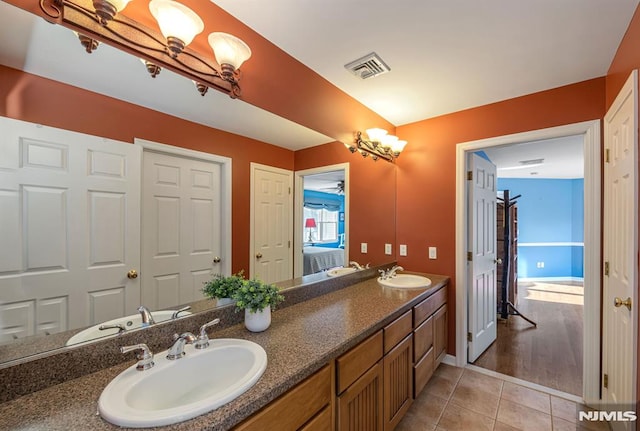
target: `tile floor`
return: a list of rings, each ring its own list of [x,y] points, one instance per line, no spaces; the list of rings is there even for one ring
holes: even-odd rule
[[[518,384],[469,369],[458,368],[443,363],[438,367],[430,381],[397,427],[395,431],[476,431],[546,431],[591,430],[596,431],[609,429],[606,423],[577,422],[577,408],[587,408],[568,399],[529,388]]]

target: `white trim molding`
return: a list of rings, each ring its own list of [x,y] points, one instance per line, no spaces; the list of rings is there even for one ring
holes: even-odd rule
[[[601,189],[601,128],[600,119],[572,124],[457,144],[456,152],[456,286],[456,365],[462,367],[467,365],[467,232],[467,212],[466,169],[467,153],[481,150],[486,148],[582,134],[584,145],[584,244],[585,248],[584,261],[584,281],[585,287],[584,314],[583,395],[585,401],[594,402],[599,399],[600,339],[600,277]]]

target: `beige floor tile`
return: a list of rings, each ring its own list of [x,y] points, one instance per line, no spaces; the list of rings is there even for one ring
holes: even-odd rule
[[[500,399],[498,395],[489,394],[475,386],[468,386],[458,385],[454,391],[450,401],[482,415],[495,419],[497,413],[499,401]]]
[[[518,429],[500,422],[496,422],[494,429],[494,431],[522,431]]]
[[[462,407],[450,402],[446,407],[442,416],[438,424],[437,430],[445,431],[461,431],[465,430],[482,431],[492,431],[495,423],[494,420]]]
[[[463,373],[464,369],[459,367],[452,366],[444,363],[441,363],[438,367],[434,372],[434,375],[437,375],[451,381],[458,382],[458,381]]]
[[[424,392],[440,397],[440,398],[449,399],[452,394],[456,384],[455,382],[442,377],[438,375],[433,375],[425,387]]]
[[[466,369],[465,370],[458,383],[458,385],[472,388],[476,388],[490,395],[500,396],[503,384],[503,380],[495,378],[490,376]]]
[[[577,419],[577,408],[576,403],[559,397],[551,396],[551,412],[552,416],[561,418],[570,422],[576,423]]]
[[[518,403],[525,406],[541,411],[550,415],[551,413],[550,395],[528,388],[508,382],[504,382],[501,398]]]
[[[551,420],[551,416],[534,409],[505,399],[501,399],[497,417],[498,421],[524,431],[551,431],[552,427]]]
[[[413,403],[408,412],[413,412],[426,422],[437,424],[447,403],[446,399],[439,397],[423,391]]]
[[[410,410],[405,416],[395,429],[397,431],[431,431],[435,430],[436,426],[436,422],[425,422],[423,418],[418,414],[414,411]]]

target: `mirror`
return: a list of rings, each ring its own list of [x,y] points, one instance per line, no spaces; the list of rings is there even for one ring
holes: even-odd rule
[[[223,146],[196,146],[190,132],[180,136],[179,130],[202,132],[202,128],[178,119],[172,109],[181,104],[190,105],[197,120],[212,117],[206,99],[216,97],[215,104],[224,104],[225,108],[215,112],[216,122],[248,122],[243,102],[209,94],[201,99],[190,82],[177,81],[176,88],[170,88],[169,104],[157,94],[160,79],[170,79],[171,73],[165,70],[155,79],[150,78],[138,60],[122,53],[125,58],[111,62],[143,69],[129,83],[121,74],[112,76],[91,89],[96,92],[108,95],[135,103],[127,93],[133,88],[144,88],[146,99],[153,99],[153,109],[170,114],[162,117],[125,118],[139,112],[117,112],[109,109],[109,102],[104,109],[86,104],[86,113],[70,106],[60,109],[67,93],[41,78],[25,78],[18,73],[6,69],[0,72],[10,78],[2,88],[4,100],[1,115],[28,121],[45,121],[49,114],[53,120],[45,122],[64,129],[70,121],[74,125],[67,129],[99,136],[115,134],[123,141],[131,142],[137,134],[158,136],[158,141],[215,151]],[[338,142],[298,151],[290,170],[296,170],[348,162],[351,169],[349,214],[345,214],[349,230],[345,237],[345,251],[354,240],[358,246],[349,252],[349,258],[362,263],[380,264],[395,260],[395,254],[385,254],[382,245],[387,242],[395,245],[395,165],[384,162],[373,162],[350,153]],[[44,67],[62,75],[58,81],[81,88],[88,86],[88,75],[99,73],[98,51],[88,56],[74,37],[68,37],[66,42],[51,37],[49,32],[70,32],[0,1],[0,26],[9,29],[14,36],[0,41],[0,65],[35,74],[38,67]],[[230,143],[225,155],[233,160],[233,195],[241,196],[249,181],[249,163],[254,160],[267,164],[276,164],[282,159],[290,159],[291,151],[242,138]],[[0,345],[0,363],[64,347],[71,337],[84,329],[77,325],[59,333],[49,332],[45,329],[34,335],[9,340]],[[274,116],[264,113],[253,132],[252,138],[269,142],[288,142],[307,138],[313,145],[326,144],[330,139]],[[243,250],[249,226],[241,226],[246,215],[242,212],[233,220],[234,272],[247,267],[248,253]],[[76,71],[67,75],[59,56],[61,50],[83,55],[82,62],[92,62],[93,71],[82,74],[79,60],[69,62]],[[140,315],[132,309],[122,315],[132,318],[110,323],[110,318],[95,318],[96,325],[108,323],[128,328],[137,326]],[[10,310],[4,306],[11,300],[0,291],[0,327],[7,326]],[[72,89],[74,100],[92,101],[102,96],[80,89]],[[193,314],[208,307],[217,306],[215,301],[201,300],[190,303]],[[47,55],[20,56],[25,47],[38,51],[47,51]],[[163,309],[172,314],[186,303],[178,300]],[[195,101],[185,102],[178,96],[192,90],[197,97]],[[295,281],[297,286],[318,276],[312,275]],[[368,253],[361,253],[360,245],[363,241],[369,244]],[[208,139],[235,139],[220,133]],[[38,87],[39,92],[30,87],[32,81],[38,81]],[[10,246],[4,253],[10,256],[15,250]],[[162,124],[149,118],[166,120],[169,124]],[[1,274],[0,278],[10,278],[12,274]],[[250,108],[251,116],[258,108]],[[223,129],[233,131],[233,125]],[[245,206],[244,200],[238,206]]]

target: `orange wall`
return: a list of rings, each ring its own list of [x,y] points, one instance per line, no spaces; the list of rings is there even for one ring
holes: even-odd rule
[[[452,276],[453,281],[448,293],[449,304],[455,304],[455,156],[456,144],[469,141],[597,119],[604,117],[605,78],[599,78],[533,94],[397,127],[397,134],[409,142],[397,164],[397,244],[407,244],[409,253],[407,257],[398,257],[399,264],[408,269]],[[449,353],[455,354],[455,310],[452,306],[449,317]],[[438,250],[438,260],[428,260],[428,246],[435,246]]]
[[[7,117],[132,143],[135,137],[157,142],[225,156],[232,158],[232,267],[234,272],[244,269],[248,273],[250,202],[250,162],[256,162],[293,171],[294,153],[289,150],[215,129],[74,87],[9,68],[0,65],[0,97],[4,102],[0,107],[0,115]]]
[[[617,95],[629,76],[632,70],[636,69],[640,69],[640,49],[638,49],[638,40],[640,40],[640,5],[636,10],[625,35],[611,64],[606,77],[606,106],[608,110]],[[640,402],[640,372],[637,378],[637,395],[636,400]],[[638,370],[640,368],[640,356],[636,351],[637,363]],[[640,256],[638,256],[637,270],[640,270]]]
[[[350,199],[349,206],[349,258],[363,264],[369,263],[374,264],[388,263],[395,260],[395,251],[396,209],[395,205],[396,187],[395,165],[384,161],[375,162],[369,158],[364,158],[358,154],[352,154],[341,142],[332,143],[297,151],[295,153],[295,171],[348,162],[350,171],[349,178]],[[384,254],[384,243],[391,243],[395,249],[390,257]],[[368,253],[363,255],[360,251],[361,242],[366,242],[368,246]]]

